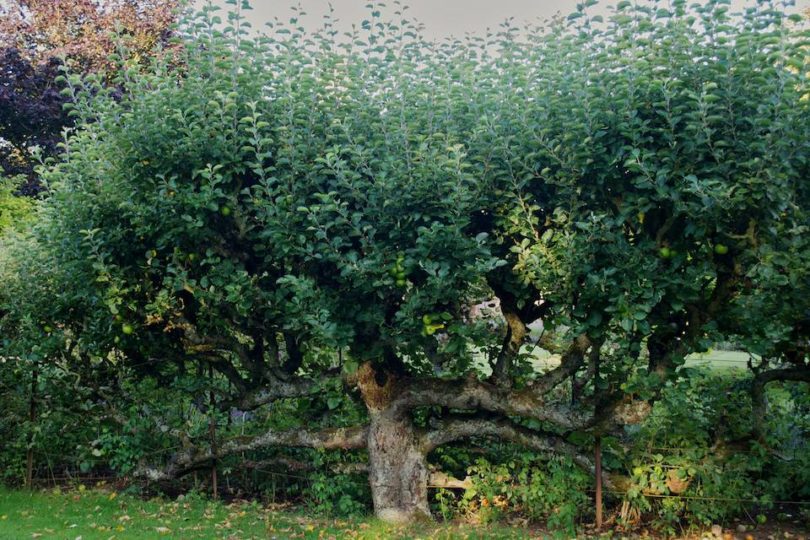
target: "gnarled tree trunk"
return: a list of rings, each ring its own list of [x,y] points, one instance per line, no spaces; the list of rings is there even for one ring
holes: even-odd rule
[[[429,518],[427,490],[428,473],[425,451],[407,410],[400,410],[394,403],[398,388],[396,379],[374,371],[370,364],[365,364],[358,373],[358,385],[370,415],[370,424],[368,432],[369,476],[373,502],[376,516],[384,521],[403,522]]]

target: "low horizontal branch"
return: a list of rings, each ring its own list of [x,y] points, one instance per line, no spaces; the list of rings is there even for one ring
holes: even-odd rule
[[[432,429],[424,435],[422,447],[424,451],[429,452],[439,446],[458,440],[474,437],[486,437],[507,440],[541,453],[552,455],[564,455],[570,457],[574,463],[595,475],[595,467],[591,459],[582,453],[578,447],[567,442],[558,436],[550,434],[539,434],[531,430],[522,427],[506,419],[479,417],[458,417],[439,420],[432,424]],[[606,485],[611,486],[610,480],[607,476],[602,475]]]
[[[142,466],[135,474],[155,481],[174,479],[193,471],[210,465],[217,459],[235,454],[273,447],[300,447],[320,449],[336,449],[351,450],[365,448],[367,443],[367,426],[346,428],[330,428],[319,430],[295,429],[281,431],[271,430],[249,440],[230,440],[223,443],[217,448],[216,455],[212,452],[210,447],[202,448],[194,446],[185,448],[173,456],[168,466],[163,469]]]

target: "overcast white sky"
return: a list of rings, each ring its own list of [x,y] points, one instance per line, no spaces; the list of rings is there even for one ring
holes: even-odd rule
[[[517,23],[528,21],[533,22],[551,17],[558,12],[565,14],[573,12],[579,0],[402,0],[409,8],[410,16],[424,23],[426,36],[440,38],[452,35],[462,36],[467,32],[482,33],[489,27],[494,29],[508,17],[514,17]],[[342,20],[342,29],[347,29],[351,23],[358,23],[368,17],[369,11],[365,6],[370,0],[251,0],[252,10],[244,13],[255,29],[263,29],[263,24],[276,16],[284,20],[289,19],[291,6],[300,4],[309,15],[303,21],[307,27],[318,26],[322,15],[327,12],[329,3],[334,7],[336,17]],[[616,0],[601,0],[600,5],[590,10],[606,11],[608,5],[614,5]],[[797,0],[796,5],[791,11],[810,8],[810,0]],[[732,9],[737,10],[754,0],[732,0]],[[387,1],[388,10],[393,8],[393,1]],[[215,3],[224,5],[224,0],[215,0]],[[661,4],[668,4],[665,0]]]

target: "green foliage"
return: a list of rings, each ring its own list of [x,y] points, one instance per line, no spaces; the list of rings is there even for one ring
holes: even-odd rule
[[[626,447],[615,457],[626,464],[630,479],[624,499],[630,503],[621,517],[630,523],[640,517],[648,518],[660,528],[676,533],[680,524],[705,525],[720,522],[753,508],[770,508],[776,500],[801,500],[806,497],[806,464],[810,458],[807,434],[810,427],[810,403],[805,383],[770,389],[768,396],[770,406],[765,445],[747,437],[753,428],[749,392],[750,377],[737,373],[696,372],[690,379],[668,387],[649,418],[630,438]]]
[[[566,458],[556,458],[540,463],[534,453],[521,453],[504,463],[492,464],[482,457],[469,470],[473,480],[474,488],[467,491],[462,499],[462,504],[473,499],[478,501],[481,518],[486,521],[510,515],[525,516],[533,520],[546,520],[550,528],[559,529],[575,535],[577,521],[590,505],[591,501],[587,491],[591,484],[591,477]]]
[[[521,518],[536,522],[546,522],[551,529],[574,535],[577,526],[592,509],[592,499],[589,493],[592,486],[592,477],[566,457],[548,457],[507,444],[481,441],[477,446],[461,445],[436,450],[434,458],[438,466],[460,478],[468,475],[473,486],[465,491],[437,489],[433,496],[433,504],[444,519],[462,518],[483,523],[506,521],[513,518]]]
[[[317,473],[308,477],[309,485],[304,495],[309,501],[313,510],[319,514],[330,516],[354,516],[366,514],[370,504],[367,475],[358,475]]]

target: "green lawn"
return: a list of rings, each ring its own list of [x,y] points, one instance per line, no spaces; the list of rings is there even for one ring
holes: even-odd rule
[[[687,356],[686,366],[694,367],[696,366],[709,367],[715,369],[747,369],[747,364],[749,357],[749,353],[737,351],[711,350],[705,353],[698,353]]]
[[[0,487],[0,539],[119,540],[130,539],[285,539],[290,538],[323,539],[335,538],[372,539],[424,538],[439,539],[494,539],[541,537],[540,532],[531,535],[526,529],[488,526],[427,524],[414,527],[386,525],[372,518],[347,520],[309,517],[301,513],[271,510],[254,503],[221,504],[192,497],[181,501],[170,501],[162,499],[143,500],[103,489],[77,491],[11,491]]]
[[[707,367],[713,369],[747,369],[748,353],[737,351],[711,350],[705,353],[697,353],[687,356],[685,365],[691,367]],[[536,370],[542,372],[557,366],[560,361],[559,355],[554,355],[540,348],[532,348],[528,345],[526,350],[531,350],[534,359],[532,362]]]

